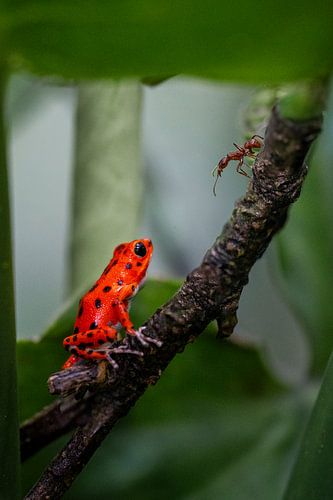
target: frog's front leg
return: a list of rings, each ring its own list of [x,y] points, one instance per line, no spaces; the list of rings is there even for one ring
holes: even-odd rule
[[[123,301],[117,301],[114,306],[116,309],[118,319],[121,324],[125,329],[127,334],[131,336],[135,336],[142,345],[146,347],[151,343],[159,347],[163,344],[163,343],[156,339],[147,336],[142,333],[142,328],[137,331],[134,328],[133,324],[130,319],[128,311],[128,304],[127,300]]]
[[[115,316],[121,325],[126,331],[126,333],[133,335],[135,335],[135,331],[134,326],[129,316],[128,307],[128,300],[117,300],[113,301],[112,306],[114,309]]]

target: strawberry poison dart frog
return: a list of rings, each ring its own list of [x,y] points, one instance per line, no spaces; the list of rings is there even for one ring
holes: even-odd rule
[[[112,343],[117,340],[118,330],[123,327],[127,334],[134,335],[145,345],[150,342],[158,344],[158,341],[145,336],[140,332],[135,331],[129,316],[129,305],[131,299],[137,292],[144,279],[153,251],[152,241],[148,239],[140,239],[118,245],[115,249],[111,260],[98,280],[80,300],[78,312],[74,326],[73,335],[66,337],[63,342],[64,348],[72,354],[62,368],[69,368],[80,358],[99,360],[107,359],[114,367],[118,366],[111,357],[112,353],[123,353],[142,354],[128,349],[123,345],[118,348],[112,348]]]

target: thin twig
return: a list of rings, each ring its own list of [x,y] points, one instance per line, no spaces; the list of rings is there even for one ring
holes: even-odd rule
[[[118,356],[119,370],[115,373],[111,370],[87,409],[86,424],[79,427],[63,450],[56,456],[26,499],[60,498],[68,488],[117,421],[128,412],[149,385],[157,381],[161,373],[176,354],[184,350],[187,344],[195,339],[213,319],[219,318],[220,334],[229,335],[237,321],[236,313],[241,292],[248,280],[249,273],[256,260],[261,257],[274,234],[284,225],[289,205],[297,199],[307,170],[304,160],[310,146],[320,130],[321,118],[298,123],[281,119],[274,109],[266,134],[264,149],[255,162],[252,180],[244,197],[237,202],[232,216],[213,246],[206,254],[201,265],[190,274],[176,295],[152,316],[144,326],[146,335],[162,340],[162,348],[152,344],[146,349],[133,338],[134,348],[144,353],[143,359],[128,355]],[[62,392],[63,373],[53,374],[53,382],[57,379],[58,392]],[[66,391],[69,389],[67,374]],[[96,388],[96,378],[93,383]]]
[[[56,400],[54,403],[46,407],[33,417],[22,424],[20,431],[21,453],[21,461],[24,461],[54,440],[78,426],[84,424],[86,420],[86,407],[87,403],[85,400],[77,401],[73,397],[65,402],[61,399]]]

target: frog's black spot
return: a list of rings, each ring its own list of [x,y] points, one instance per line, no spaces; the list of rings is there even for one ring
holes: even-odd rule
[[[119,279],[117,282],[119,286],[120,284],[120,286],[123,285],[123,280]]]
[[[94,345],[94,343],[92,342],[88,342],[90,343],[86,343],[86,347],[93,347]]]
[[[100,299],[98,297],[95,301],[95,306],[96,308],[100,308],[102,305],[102,303]]]
[[[98,325],[97,324],[95,321],[93,322],[92,322],[89,328],[90,329],[96,329]]]
[[[77,348],[75,347],[71,347],[70,351],[72,354],[76,354],[77,352]]]
[[[78,346],[78,349],[81,350],[85,350],[86,348],[86,344],[82,343],[81,342]]]
[[[79,332],[79,328],[77,327],[75,327],[73,331],[74,334],[77,334]]]
[[[65,342],[70,342],[70,338],[68,336],[65,340]]]
[[[90,288],[89,292],[93,292],[97,287],[98,286],[97,283],[95,284]]]
[[[103,292],[107,293],[108,292],[112,289],[111,288],[110,286],[106,286],[103,288]]]
[[[116,259],[112,262],[111,267],[114,267],[116,264],[117,266],[118,260]]]
[[[92,354],[93,352],[92,348],[91,350],[90,348],[87,352],[88,354]]]
[[[79,311],[78,316],[81,317],[83,313],[83,307],[81,304]]]
[[[95,335],[94,334],[90,332],[91,333],[87,333],[87,337],[90,338],[91,338]]]
[[[136,266],[138,267],[142,266],[142,263],[141,262],[137,262]]]
[[[77,335],[74,335],[73,337],[73,341],[76,342],[77,340]]]
[[[132,268],[132,264],[128,262],[125,267],[127,269],[131,269]]]
[[[131,288],[132,288],[132,292],[133,291],[135,290],[135,286],[133,284]]]
[[[100,339],[98,341],[99,346],[100,345],[101,345],[105,343],[104,340]]]
[[[111,342],[115,341],[114,340],[112,337],[108,336],[107,335],[107,340]]]
[[[99,353],[103,355],[105,354],[105,351],[103,350],[98,350]]]

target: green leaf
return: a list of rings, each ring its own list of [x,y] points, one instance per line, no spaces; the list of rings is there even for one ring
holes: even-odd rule
[[[48,328],[39,340],[22,340],[17,343],[18,377],[18,386],[20,418],[21,422],[29,418],[35,413],[41,410],[41,408],[54,400],[48,393],[47,384],[47,380],[51,373],[59,370],[64,362],[68,355],[64,350],[62,346],[62,339],[72,331],[74,322],[77,311],[79,296],[75,296],[66,304],[55,320]]]
[[[102,268],[110,259],[114,248],[121,242],[140,237],[137,232],[141,207],[143,184],[143,174],[141,166],[140,137],[141,111],[141,88],[139,82],[122,82],[117,83],[81,85],[79,89],[79,95],[77,119],[76,162],[74,181],[74,204],[71,237],[71,256],[72,288],[77,289],[98,276]]]
[[[18,370],[18,380],[20,421],[22,422],[29,418],[35,413],[39,411],[46,405],[51,403],[54,399],[49,395],[47,385],[47,380],[51,373],[60,370],[65,357],[62,351],[62,343],[53,339],[44,339],[38,342],[23,340],[18,342],[17,348]]]
[[[43,0],[6,0],[2,7],[2,28],[3,52],[15,67],[21,66],[42,74],[57,74],[69,78],[88,78],[136,76],[155,77],[179,73],[237,81],[274,82],[327,75],[332,70],[332,38],[333,26],[330,3],[326,1],[313,2],[309,0],[282,1],[278,3],[272,0],[253,5],[244,0],[235,3],[217,0],[209,0],[204,3],[198,0],[185,0],[176,3],[165,0],[124,0],[120,1],[62,0],[47,3]]]
[[[291,476],[285,496],[285,500],[302,500],[306,498],[308,500],[328,500],[332,499],[333,491],[333,477],[332,473],[333,461],[332,447],[333,437],[333,356],[331,356],[325,374],[320,391],[304,436],[299,454]]]
[[[6,146],[6,136],[3,116],[5,93],[5,80],[4,68],[0,66],[0,215],[1,233],[0,256],[0,333],[2,345],[0,353],[0,481],[0,499],[12,499],[19,498],[19,465],[17,391],[16,380],[16,357],[15,308],[13,283],[10,214],[7,169]]]
[[[288,223],[277,239],[278,249],[280,259],[281,273],[277,278],[280,282],[284,295],[292,306],[298,316],[311,343],[313,356],[313,368],[316,373],[322,373],[333,348],[333,312],[331,297],[333,286],[333,206],[332,199],[333,173],[330,163],[331,152],[324,154],[325,150],[330,146],[333,123],[327,120],[325,124],[325,132],[318,146],[317,153],[311,158],[309,173],[300,198],[292,209]],[[333,100],[328,108],[333,109]]]

